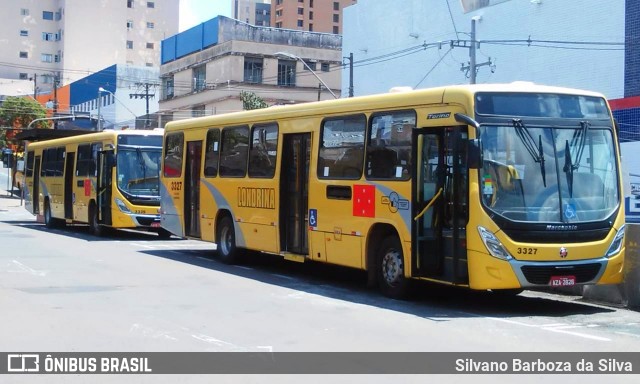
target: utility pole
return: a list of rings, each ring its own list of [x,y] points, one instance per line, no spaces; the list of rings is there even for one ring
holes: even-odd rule
[[[57,117],[58,107],[57,89],[59,85],[59,75],[56,71],[54,74],[53,86],[54,96],[53,113],[53,117]],[[54,129],[58,129],[58,124],[57,120],[54,120]]]
[[[348,97],[352,97],[354,96],[353,77],[353,53],[350,53],[349,57],[345,57],[343,58],[349,60],[349,92]]]
[[[478,42],[476,38],[476,21],[481,19],[479,16],[474,16],[471,20],[471,29],[469,45],[464,41],[459,40],[451,42],[451,48],[460,47],[469,49],[469,60],[468,65],[462,64],[461,71],[468,73],[470,84],[475,84],[477,76],[477,68],[484,66],[490,66],[492,74],[495,70],[495,67],[490,57],[488,61],[481,63],[477,63],[476,54],[477,46]]]
[[[33,78],[34,86],[34,94],[33,96],[35,100],[37,96],[37,74],[34,74]]]
[[[150,127],[149,114],[149,100],[155,96],[155,88],[157,84],[150,83],[135,83],[139,90],[143,90],[145,92],[135,93],[130,93],[130,99],[145,99],[146,103],[146,116],[145,127]],[[151,88],[153,88],[152,91],[154,92],[150,92]]]

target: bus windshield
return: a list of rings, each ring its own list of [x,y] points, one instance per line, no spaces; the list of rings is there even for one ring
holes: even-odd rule
[[[481,125],[477,132],[483,148],[483,163],[480,172],[480,187],[481,199],[486,210],[513,221],[569,223],[600,221],[609,217],[618,208],[620,192],[617,177],[617,166],[612,128],[608,126],[592,126],[588,121],[576,122],[566,126],[544,126],[537,123],[526,124],[517,118],[509,125]]]
[[[137,146],[119,145],[118,148],[116,165],[117,175],[117,185],[119,190],[129,196],[141,198],[159,198],[159,179],[161,147],[143,147]]]

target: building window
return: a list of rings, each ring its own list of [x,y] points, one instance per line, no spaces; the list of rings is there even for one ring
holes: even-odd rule
[[[304,0],[298,0],[299,3],[304,3]]]
[[[43,11],[43,16],[42,16],[44,20],[53,20],[53,12],[47,11]]]
[[[126,48],[129,49],[133,49],[133,41],[127,40],[126,43]]]
[[[134,0],[127,0],[127,8],[133,8],[134,6]]]
[[[134,24],[133,20],[127,20],[127,29],[132,29],[134,25]]]
[[[333,10],[335,11],[339,11],[340,9],[340,3],[338,2],[333,2]]]
[[[20,51],[19,56],[21,58],[28,58],[28,52],[22,51]]]
[[[147,22],[146,25],[148,29],[153,29],[155,28],[155,24],[152,22]]]
[[[303,20],[298,20],[297,22],[297,26],[299,27],[303,27],[304,25],[304,24]]]
[[[282,17],[283,12],[280,8],[279,10],[276,10],[276,17]]]
[[[51,54],[41,54],[41,61],[47,63],[52,63],[53,61],[53,55]]]
[[[54,41],[54,34],[52,33],[43,32],[42,35],[42,40],[45,41]]]
[[[170,99],[174,97],[174,81],[173,77],[162,78],[163,83],[164,97],[164,99]]]
[[[309,26],[309,31],[312,32],[313,30],[313,24],[310,23]]]
[[[276,0],[276,5],[281,5],[283,1],[284,0]]]
[[[339,14],[333,14],[333,22],[338,23],[340,21]]]
[[[23,80],[27,80],[28,78],[28,74],[26,73],[20,73],[19,75],[19,79]]]
[[[325,62],[321,63],[321,71],[324,72],[329,72],[330,70],[330,64]]]
[[[20,36],[24,36],[25,37],[29,36],[29,31],[27,30],[20,30]]]
[[[55,13],[55,19],[56,21],[60,21],[62,17],[62,11],[60,10]]]
[[[147,42],[146,44],[146,48],[149,49],[154,49],[154,43]]]
[[[276,22],[276,28],[282,28],[282,22]]]
[[[307,59],[303,59],[304,63],[306,64],[304,67],[305,70],[310,70],[315,71],[316,69],[316,61],[312,61]]]
[[[304,15],[304,8],[298,8],[298,15]]]
[[[278,74],[277,85],[282,86],[289,86],[291,87],[295,86],[296,72],[296,61],[286,60],[278,60]]]
[[[252,83],[257,84],[262,83],[263,65],[263,58],[244,57],[244,81],[248,83]]]
[[[337,26],[333,26],[333,34],[339,34],[339,27]]]
[[[206,66],[202,65],[193,69],[193,90],[194,92],[198,92],[204,90],[206,86]]]
[[[200,117],[205,116],[205,106],[203,105],[199,105],[201,106],[194,106],[192,110],[192,117]]]
[[[309,7],[312,8],[313,8],[314,4],[313,6],[314,2],[314,0],[310,0],[309,3]]]
[[[55,55],[54,56],[54,62],[59,63],[60,61],[60,56],[61,55],[57,54]]]
[[[23,7],[20,11],[21,16],[28,16],[29,14],[29,9],[25,9]]]
[[[155,8],[155,2],[149,1],[147,3],[147,8]]]
[[[312,11],[310,11],[309,14],[309,20],[313,20],[314,16],[314,12]]]
[[[148,62],[144,64],[146,65],[144,66],[148,67],[152,67],[155,65],[152,63]]]

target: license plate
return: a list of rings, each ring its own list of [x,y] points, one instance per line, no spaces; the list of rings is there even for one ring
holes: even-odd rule
[[[151,222],[151,227],[156,228],[158,228],[162,225],[158,222],[153,222],[152,224]]]
[[[575,276],[552,276],[549,281],[549,285],[555,287],[562,287],[571,286],[575,285],[575,280],[576,280]]]

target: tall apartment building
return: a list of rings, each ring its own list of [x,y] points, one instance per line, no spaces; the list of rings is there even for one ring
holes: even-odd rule
[[[342,12],[343,8],[357,3],[357,0],[272,0],[271,5],[271,26],[279,28],[338,34],[342,34]]]
[[[59,80],[57,85],[61,86],[115,64],[154,67],[160,67],[160,43],[162,39],[178,32],[179,0],[129,0],[107,1],[67,0],[12,0],[3,2],[3,21],[0,25],[0,79],[35,79],[38,93],[51,91],[55,78]]]
[[[263,26],[267,27],[270,26],[271,6],[271,0],[232,0],[232,18],[236,19],[255,26]]]

